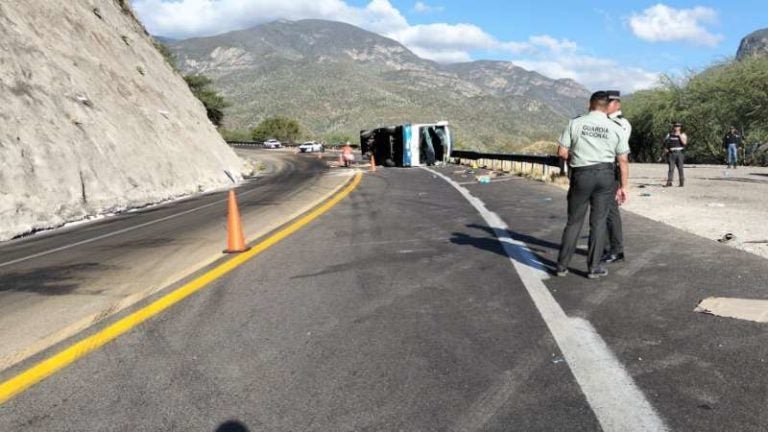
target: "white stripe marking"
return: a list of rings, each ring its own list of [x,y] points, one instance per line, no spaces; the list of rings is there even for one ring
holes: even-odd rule
[[[2,263],[0,263],[0,268],[59,252],[94,242],[121,234],[169,220],[213,206],[218,205],[227,201],[227,198],[198,207],[158,219],[122,229],[95,237],[52,249]],[[243,196],[255,191],[257,189],[253,189],[238,193],[238,196]]]
[[[667,431],[665,424],[626,371],[594,328],[586,319],[568,317],[543,282],[549,278],[544,266],[527,247],[524,243],[514,240],[506,223],[496,214],[490,211],[481,200],[475,197],[466,189],[448,177],[431,169],[426,169],[447,182],[462,194],[494,231],[525,287],[563,354],[574,376],[604,431],[608,432]]]

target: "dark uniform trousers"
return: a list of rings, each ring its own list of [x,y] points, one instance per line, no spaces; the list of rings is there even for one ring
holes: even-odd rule
[[[609,205],[609,209],[607,219],[607,229],[608,241],[606,241],[606,247],[604,252],[607,254],[619,254],[624,252],[623,247],[623,227],[618,202],[614,199],[612,199]],[[618,166],[616,169],[616,179],[614,187],[614,191],[617,191],[620,186]]]
[[[668,166],[668,175],[667,184],[671,185],[673,180],[675,167],[677,167],[679,179],[679,184],[682,186],[684,183],[684,155],[683,151],[670,151],[667,156]]]
[[[558,260],[558,268],[567,268],[576,250],[587,210],[590,209],[590,231],[587,262],[590,271],[598,267],[604,250],[606,233],[606,222],[611,200],[615,200],[616,184],[614,171],[616,166],[612,163],[605,163],[585,167],[573,168],[568,196],[568,221],[563,233]]]

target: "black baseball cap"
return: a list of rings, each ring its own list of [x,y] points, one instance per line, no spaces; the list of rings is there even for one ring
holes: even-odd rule
[[[597,91],[592,94],[590,98],[590,102],[603,101],[608,101],[608,93],[605,91]]]
[[[608,90],[604,92],[608,95],[608,100],[621,100],[621,94],[619,90]]]

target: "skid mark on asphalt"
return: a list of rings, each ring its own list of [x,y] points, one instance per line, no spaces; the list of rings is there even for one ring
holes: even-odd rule
[[[604,431],[608,432],[667,431],[666,425],[636,385],[629,374],[591,324],[585,319],[567,316],[543,282],[550,278],[544,266],[523,242],[514,240],[507,224],[495,213],[488,210],[485,204],[466,189],[448,177],[434,170],[425,169],[431,173],[442,178],[458,191],[480,214],[488,225],[493,229],[531,298],[561,350],[576,380]]]

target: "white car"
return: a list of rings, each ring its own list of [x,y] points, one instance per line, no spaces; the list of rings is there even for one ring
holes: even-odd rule
[[[270,139],[266,141],[263,143],[264,148],[272,149],[281,148],[282,146],[281,142],[275,139]]]
[[[300,145],[299,148],[300,152],[322,152],[323,150],[323,146],[322,144],[315,141],[309,141]]]

